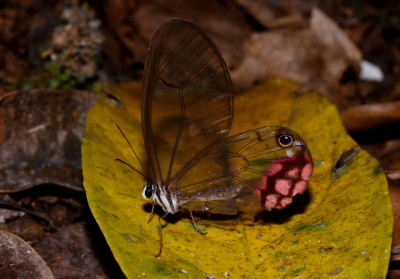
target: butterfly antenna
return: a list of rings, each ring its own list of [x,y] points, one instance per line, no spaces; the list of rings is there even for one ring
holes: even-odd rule
[[[147,177],[142,173],[130,165],[124,161],[120,159],[115,159],[115,161],[119,161],[119,162],[123,163],[128,166],[132,169],[140,174],[147,180]]]
[[[115,124],[121,133],[128,143],[135,156],[139,162],[143,169],[144,173],[144,175],[140,172],[125,162],[119,159],[115,159],[127,165],[133,169],[134,170],[143,175],[146,180],[148,180],[148,174],[147,174],[145,169],[142,163],[134,150],[129,141],[125,135],[122,130],[118,125],[119,124]]]

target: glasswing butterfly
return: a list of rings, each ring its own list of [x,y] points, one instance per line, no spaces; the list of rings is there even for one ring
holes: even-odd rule
[[[231,215],[238,214],[238,205],[245,204],[253,208],[270,210],[274,208],[281,209],[290,204],[293,196],[306,190],[313,171],[313,162],[311,154],[304,140],[292,130],[284,127],[264,127],[227,137],[232,124],[234,96],[228,68],[218,49],[206,33],[193,23],[180,19],[173,19],[163,24],[158,30],[151,41],[145,63],[142,100],[142,129],[148,157],[154,177],[154,183],[146,182],[141,193],[145,199],[150,199],[160,205],[165,213],[164,217],[169,213],[174,214],[183,208],[189,211],[196,229],[200,232],[192,215],[192,211],[197,211]],[[159,257],[162,251],[162,233],[160,224],[161,243]],[[141,174],[150,182],[150,176]]]

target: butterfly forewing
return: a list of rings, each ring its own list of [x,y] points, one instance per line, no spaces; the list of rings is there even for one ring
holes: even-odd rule
[[[158,185],[171,185],[169,190],[173,191],[176,184],[170,181],[178,181],[183,174],[216,143],[226,136],[231,126],[233,114],[233,96],[230,78],[225,63],[216,47],[205,33],[192,23],[182,20],[171,20],[160,27],[151,42],[145,65],[142,107],[142,118],[143,132],[147,151]]]

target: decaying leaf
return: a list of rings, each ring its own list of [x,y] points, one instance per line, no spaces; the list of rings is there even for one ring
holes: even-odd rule
[[[6,221],[10,221],[15,219],[19,217],[21,217],[25,215],[25,212],[14,210],[12,210],[4,208],[0,208],[0,223],[5,223]]]
[[[343,104],[342,95],[337,94],[339,84],[345,72],[351,67],[358,71],[361,53],[355,45],[336,24],[319,10],[314,7],[310,21],[310,28],[301,30],[286,29],[274,30],[269,32],[255,33],[244,43],[244,58],[241,65],[232,72],[232,81],[240,88],[250,88],[254,82],[269,76],[276,76],[291,79],[303,83],[309,88],[317,89],[338,105]]]
[[[50,232],[45,230],[49,227],[39,223],[28,214],[25,214],[24,216],[17,219],[12,222],[1,224],[1,229],[2,229],[16,235],[21,238],[32,246],[36,244],[51,234]]]
[[[111,256],[109,249],[103,239],[92,233],[87,223],[81,222],[70,226],[58,232],[53,234],[40,242],[34,248],[42,257],[46,262],[56,278],[73,278],[77,279],[94,278],[112,279],[117,278],[123,278],[123,275],[115,261]]]
[[[390,194],[392,201],[394,216],[394,227],[396,228],[393,233],[393,245],[400,245],[400,230],[397,229],[400,228],[400,179],[393,180],[389,178],[388,181],[389,186]],[[400,261],[400,257],[398,257],[399,259]]]
[[[171,0],[167,1],[161,0],[153,1],[121,2],[110,2],[103,6],[107,9],[106,16],[106,24],[113,34],[112,39],[116,37],[118,41],[122,41],[124,45],[124,49],[119,49],[120,55],[115,54],[115,47],[116,43],[111,40],[106,41],[106,51],[113,51],[109,57],[120,57],[121,54],[126,55],[127,48],[133,55],[126,61],[113,61],[113,63],[120,63],[127,68],[129,62],[143,63],[145,59],[149,43],[153,35],[160,25],[166,21],[175,18],[182,18],[194,22],[206,31],[209,36],[215,41],[229,66],[234,68],[242,55],[242,41],[250,35],[251,31],[251,26],[243,13],[234,5],[227,5],[218,1],[209,1],[193,0],[189,1]],[[224,14],[223,18],[220,14]]]
[[[3,279],[9,278],[28,279],[34,278],[41,279],[54,279],[53,274],[44,261],[30,245],[22,239],[12,234],[2,230],[0,230],[0,278]]]
[[[356,132],[368,130],[381,126],[393,123],[400,120],[400,101],[395,102],[376,104],[370,104],[359,106],[352,107],[348,109],[341,112],[341,118],[345,127],[347,131],[352,132]]]
[[[141,197],[143,178],[128,167],[114,160],[119,158],[140,169],[139,164],[122,135],[118,132],[115,123],[121,127],[141,160],[147,165],[140,123],[141,92],[140,83],[130,83],[109,87],[124,106],[119,106],[107,98],[100,98],[88,115],[87,128],[82,147],[83,157],[84,183],[90,207],[117,261],[128,278],[136,278],[145,274],[150,278],[202,278],[206,273],[222,279],[228,271],[230,277],[280,278],[300,276],[306,278],[316,278],[335,275],[335,278],[384,278],[390,257],[393,217],[385,176],[379,163],[363,150],[339,164],[341,171],[333,179],[333,171],[338,159],[346,151],[357,146],[344,130],[336,108],[317,92],[311,92],[294,98],[291,92],[299,85],[284,80],[272,79],[235,99],[235,115],[231,135],[257,127],[278,125],[292,128],[306,140],[315,160],[315,170],[309,189],[303,194],[305,198],[280,211],[275,210],[260,217],[264,221],[252,226],[245,225],[241,215],[232,217],[213,215],[199,221],[200,227],[208,233],[202,236],[194,230],[190,220],[185,213],[169,216],[162,221],[164,238],[164,252],[160,260],[155,258],[159,248],[158,222],[147,223],[152,206]],[[157,206],[156,213],[161,216],[162,212]]]
[[[88,92],[80,91],[62,91],[30,90],[10,93],[0,100],[0,192],[6,193],[15,192],[41,184],[56,184],[76,190],[82,191],[81,154],[81,141],[85,127],[85,121],[87,113],[98,97]]]
[[[267,1],[257,0],[253,1],[237,0],[237,3],[247,10],[253,17],[265,27],[270,27],[275,19],[276,17],[275,13],[273,8],[271,8],[271,4]]]

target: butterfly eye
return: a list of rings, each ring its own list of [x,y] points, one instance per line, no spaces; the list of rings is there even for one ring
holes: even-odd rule
[[[292,145],[293,143],[293,137],[288,135],[281,135],[277,140],[278,144],[282,147],[287,147]]]
[[[145,195],[147,198],[151,198],[153,194],[153,192],[151,188],[147,188],[145,191]]]
[[[152,185],[148,183],[146,183],[143,188],[142,193],[142,195],[145,199],[149,199],[153,196],[153,192]]]

